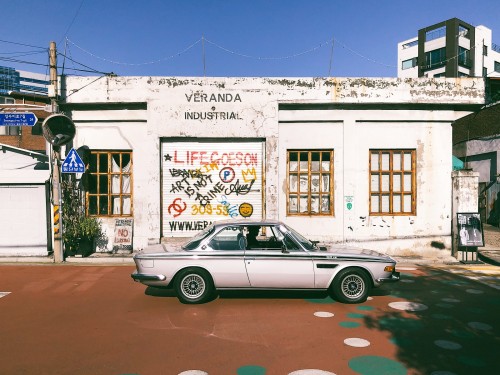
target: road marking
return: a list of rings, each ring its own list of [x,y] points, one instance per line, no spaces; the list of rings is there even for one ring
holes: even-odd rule
[[[0,292],[0,298],[4,297],[11,293],[12,292]]]

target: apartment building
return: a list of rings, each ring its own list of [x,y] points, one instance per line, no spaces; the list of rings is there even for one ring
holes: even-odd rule
[[[492,30],[482,25],[475,27],[457,18],[454,18],[420,29],[416,37],[398,43],[398,77],[405,78],[427,77],[432,78],[445,77],[449,78],[456,77],[500,77],[500,45],[493,43],[492,38]]]

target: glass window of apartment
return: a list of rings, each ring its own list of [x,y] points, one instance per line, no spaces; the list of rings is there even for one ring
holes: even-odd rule
[[[444,65],[446,61],[446,49],[444,48],[433,50],[425,53],[426,59],[426,67],[431,69],[437,67]]]
[[[495,72],[500,72],[500,62],[495,61],[494,64],[494,68]]]
[[[459,65],[466,67],[470,67],[471,65],[470,52],[468,49],[461,47],[459,47],[459,51],[458,58]]]
[[[402,63],[402,68],[403,70],[415,67],[417,64],[417,58],[411,58],[413,59],[404,60]]]
[[[90,156],[89,167],[87,201],[86,201],[87,215],[94,216],[132,216],[132,151],[114,151],[91,151]]]
[[[289,150],[287,153],[287,214],[292,215],[334,215],[333,196],[334,154],[333,150]]]
[[[416,151],[411,149],[406,149],[384,150],[376,149],[370,151],[370,215],[415,215],[416,211]]]
[[[446,36],[446,26],[442,26],[442,27],[437,28],[426,32],[425,41],[429,41],[441,38]]]
[[[464,27],[466,26],[459,25],[459,36],[469,39],[469,34],[470,36],[469,29],[470,28]]]
[[[0,135],[20,135],[20,127],[18,126],[4,126],[0,127]],[[0,104],[14,104],[15,100],[12,98],[0,96]]]

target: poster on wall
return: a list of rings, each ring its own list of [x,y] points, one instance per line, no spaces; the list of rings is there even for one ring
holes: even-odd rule
[[[260,142],[162,142],[162,237],[189,237],[203,229],[215,221],[222,220],[251,218],[260,220],[263,216],[263,159],[264,143]]]
[[[484,246],[484,237],[480,215],[479,213],[457,213],[458,228],[459,236],[459,246],[470,247],[480,247]]]

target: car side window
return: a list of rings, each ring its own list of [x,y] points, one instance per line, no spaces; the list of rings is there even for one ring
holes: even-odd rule
[[[244,250],[246,247],[246,240],[240,228],[236,226],[225,227],[211,239],[208,245],[214,250]]]
[[[247,249],[260,250],[277,250],[281,251],[283,246],[283,235],[275,228],[271,226],[261,225],[250,225],[245,228],[247,243]]]

